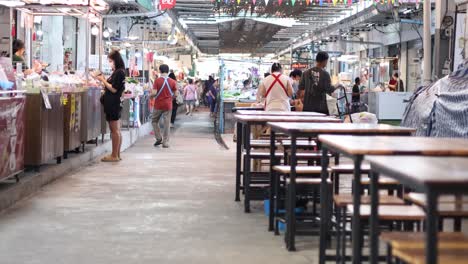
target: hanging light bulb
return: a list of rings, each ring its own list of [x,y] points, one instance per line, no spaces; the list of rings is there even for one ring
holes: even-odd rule
[[[99,28],[95,25],[93,25],[91,29],[91,34],[96,36],[97,35],[99,34]]]
[[[108,38],[110,35],[110,33],[108,29],[105,29],[103,32],[103,36],[104,38]]]

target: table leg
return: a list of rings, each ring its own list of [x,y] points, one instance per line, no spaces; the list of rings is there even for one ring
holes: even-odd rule
[[[273,167],[274,166],[276,162],[275,151],[276,151],[275,146],[276,135],[274,131],[270,131],[270,167],[269,196],[269,220],[268,231],[273,231],[274,220],[275,216],[274,207],[274,199],[277,199],[274,197],[274,193],[276,193],[276,187],[274,174]]]
[[[287,217],[286,221],[287,227],[287,231],[286,235],[287,241],[287,247],[289,251],[295,251],[295,239],[296,219],[295,215],[296,197],[296,174],[297,158],[296,154],[297,148],[297,137],[294,135],[292,135],[291,140],[291,164],[290,181],[288,187],[288,199],[287,213],[286,211]]]
[[[363,159],[363,156],[360,155],[355,157],[354,162],[354,184],[353,203],[353,207],[354,211],[352,219],[352,264],[362,264],[362,230],[360,214],[361,198],[361,192],[362,188],[361,183],[361,167]]]
[[[378,184],[379,180],[379,174],[375,172],[371,172],[370,176],[371,186],[370,184],[371,205],[370,228],[370,258],[371,256],[370,263],[374,264],[378,263],[379,253],[379,232],[380,234],[378,214],[379,198]]]
[[[319,263],[324,264],[326,260],[327,239],[329,232],[328,228],[329,226],[329,220],[327,216],[328,214],[327,212],[328,206],[325,204],[328,203],[327,195],[328,187],[327,183],[328,175],[328,167],[329,163],[328,150],[326,147],[322,147],[322,153],[321,164],[322,168],[321,175],[321,183],[320,190],[321,200],[320,217],[321,215],[320,222],[320,234],[319,257]]]
[[[246,124],[246,131],[244,140],[245,150],[246,150],[245,159],[244,169],[243,173],[245,177],[244,188],[245,193],[244,202],[244,211],[247,213],[251,212],[250,211],[250,184],[251,172],[250,174],[251,168],[251,162],[250,151],[251,153],[250,144],[250,137],[251,129],[250,124]]]
[[[241,175],[241,167],[242,161],[241,163],[242,155],[242,144],[243,136],[242,138],[243,130],[243,126],[241,122],[237,123],[237,127],[236,156],[236,176],[235,197],[235,201],[240,201],[240,195]]]
[[[429,189],[426,194],[427,203],[426,220],[427,229],[426,230],[426,264],[436,264],[438,255],[438,235],[437,237],[438,232],[438,228],[437,195]]]

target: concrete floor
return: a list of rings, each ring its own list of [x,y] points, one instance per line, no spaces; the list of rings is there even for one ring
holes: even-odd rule
[[[310,237],[299,237],[297,243],[298,252],[290,253],[285,250],[282,236],[277,238],[267,231],[267,219],[263,214],[263,203],[253,203],[252,214],[244,214],[242,204],[234,202],[234,173],[235,159],[234,148],[222,150],[213,138],[212,125],[207,113],[198,113],[193,117],[181,116],[172,137],[170,149],[154,148],[152,137],[145,138],[123,153],[123,161],[117,164],[96,163],[77,172],[62,178],[46,187],[34,196],[17,204],[0,216],[0,264],[65,263],[70,264],[193,263],[316,263],[318,239]]]

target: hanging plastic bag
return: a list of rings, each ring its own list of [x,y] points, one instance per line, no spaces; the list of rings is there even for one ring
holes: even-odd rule
[[[335,116],[339,115],[337,105],[337,99],[327,94],[326,97],[327,105],[330,117],[331,116]]]

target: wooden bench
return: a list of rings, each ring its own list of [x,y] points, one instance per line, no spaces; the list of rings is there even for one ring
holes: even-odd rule
[[[390,245],[393,249],[406,248],[425,249],[425,232],[384,232],[380,235],[380,239],[384,242]],[[460,232],[440,232],[438,235],[438,247],[442,249],[464,249],[468,250],[468,236]]]
[[[353,203],[353,195],[351,194],[337,194],[339,195],[334,195],[333,199],[336,207],[343,207],[354,204]],[[379,195],[379,204],[384,205],[405,205],[405,204],[404,200],[400,198],[395,196],[383,195]],[[371,203],[370,196],[364,195],[362,196],[361,197],[361,204],[369,204]]]
[[[338,164],[340,165],[335,165],[330,167],[332,172],[333,173],[346,174],[350,174],[354,173],[354,165],[352,164]],[[368,164],[363,164],[361,167],[361,172],[364,174],[368,174],[370,171],[370,165]]]
[[[467,249],[438,249],[438,263],[445,264],[464,264],[468,263],[468,253]],[[425,249],[405,248],[401,248],[393,250],[392,255],[409,264],[425,264],[426,260]]]
[[[320,176],[322,169],[320,166],[297,166],[296,169],[296,174],[299,175],[316,175]],[[283,165],[273,166],[273,170],[279,173],[284,174],[290,174],[291,172],[291,166]]]
[[[378,211],[379,219],[383,221],[421,221],[425,219],[425,213],[419,206],[413,205],[380,205]],[[370,217],[371,207],[370,205],[361,205],[360,215],[362,219],[367,219]],[[347,210],[350,214],[354,213],[353,205],[348,205]]]
[[[461,231],[462,225],[462,219],[468,218],[468,201],[467,197],[457,197],[453,195],[443,195],[439,197],[438,204],[438,214],[441,219],[440,224],[440,230],[443,230],[443,219],[453,219],[453,229],[456,231]],[[426,199],[424,194],[416,193],[409,193],[404,196],[404,199],[419,206],[426,208]]]
[[[439,200],[439,205],[442,204],[448,203],[449,204],[468,204],[468,197],[465,196],[457,197],[453,195],[443,195],[439,197],[438,202]],[[404,196],[404,198],[413,203],[421,206],[424,207],[426,206],[426,198],[425,194],[421,193],[416,193],[412,192],[414,193],[409,193]]]

